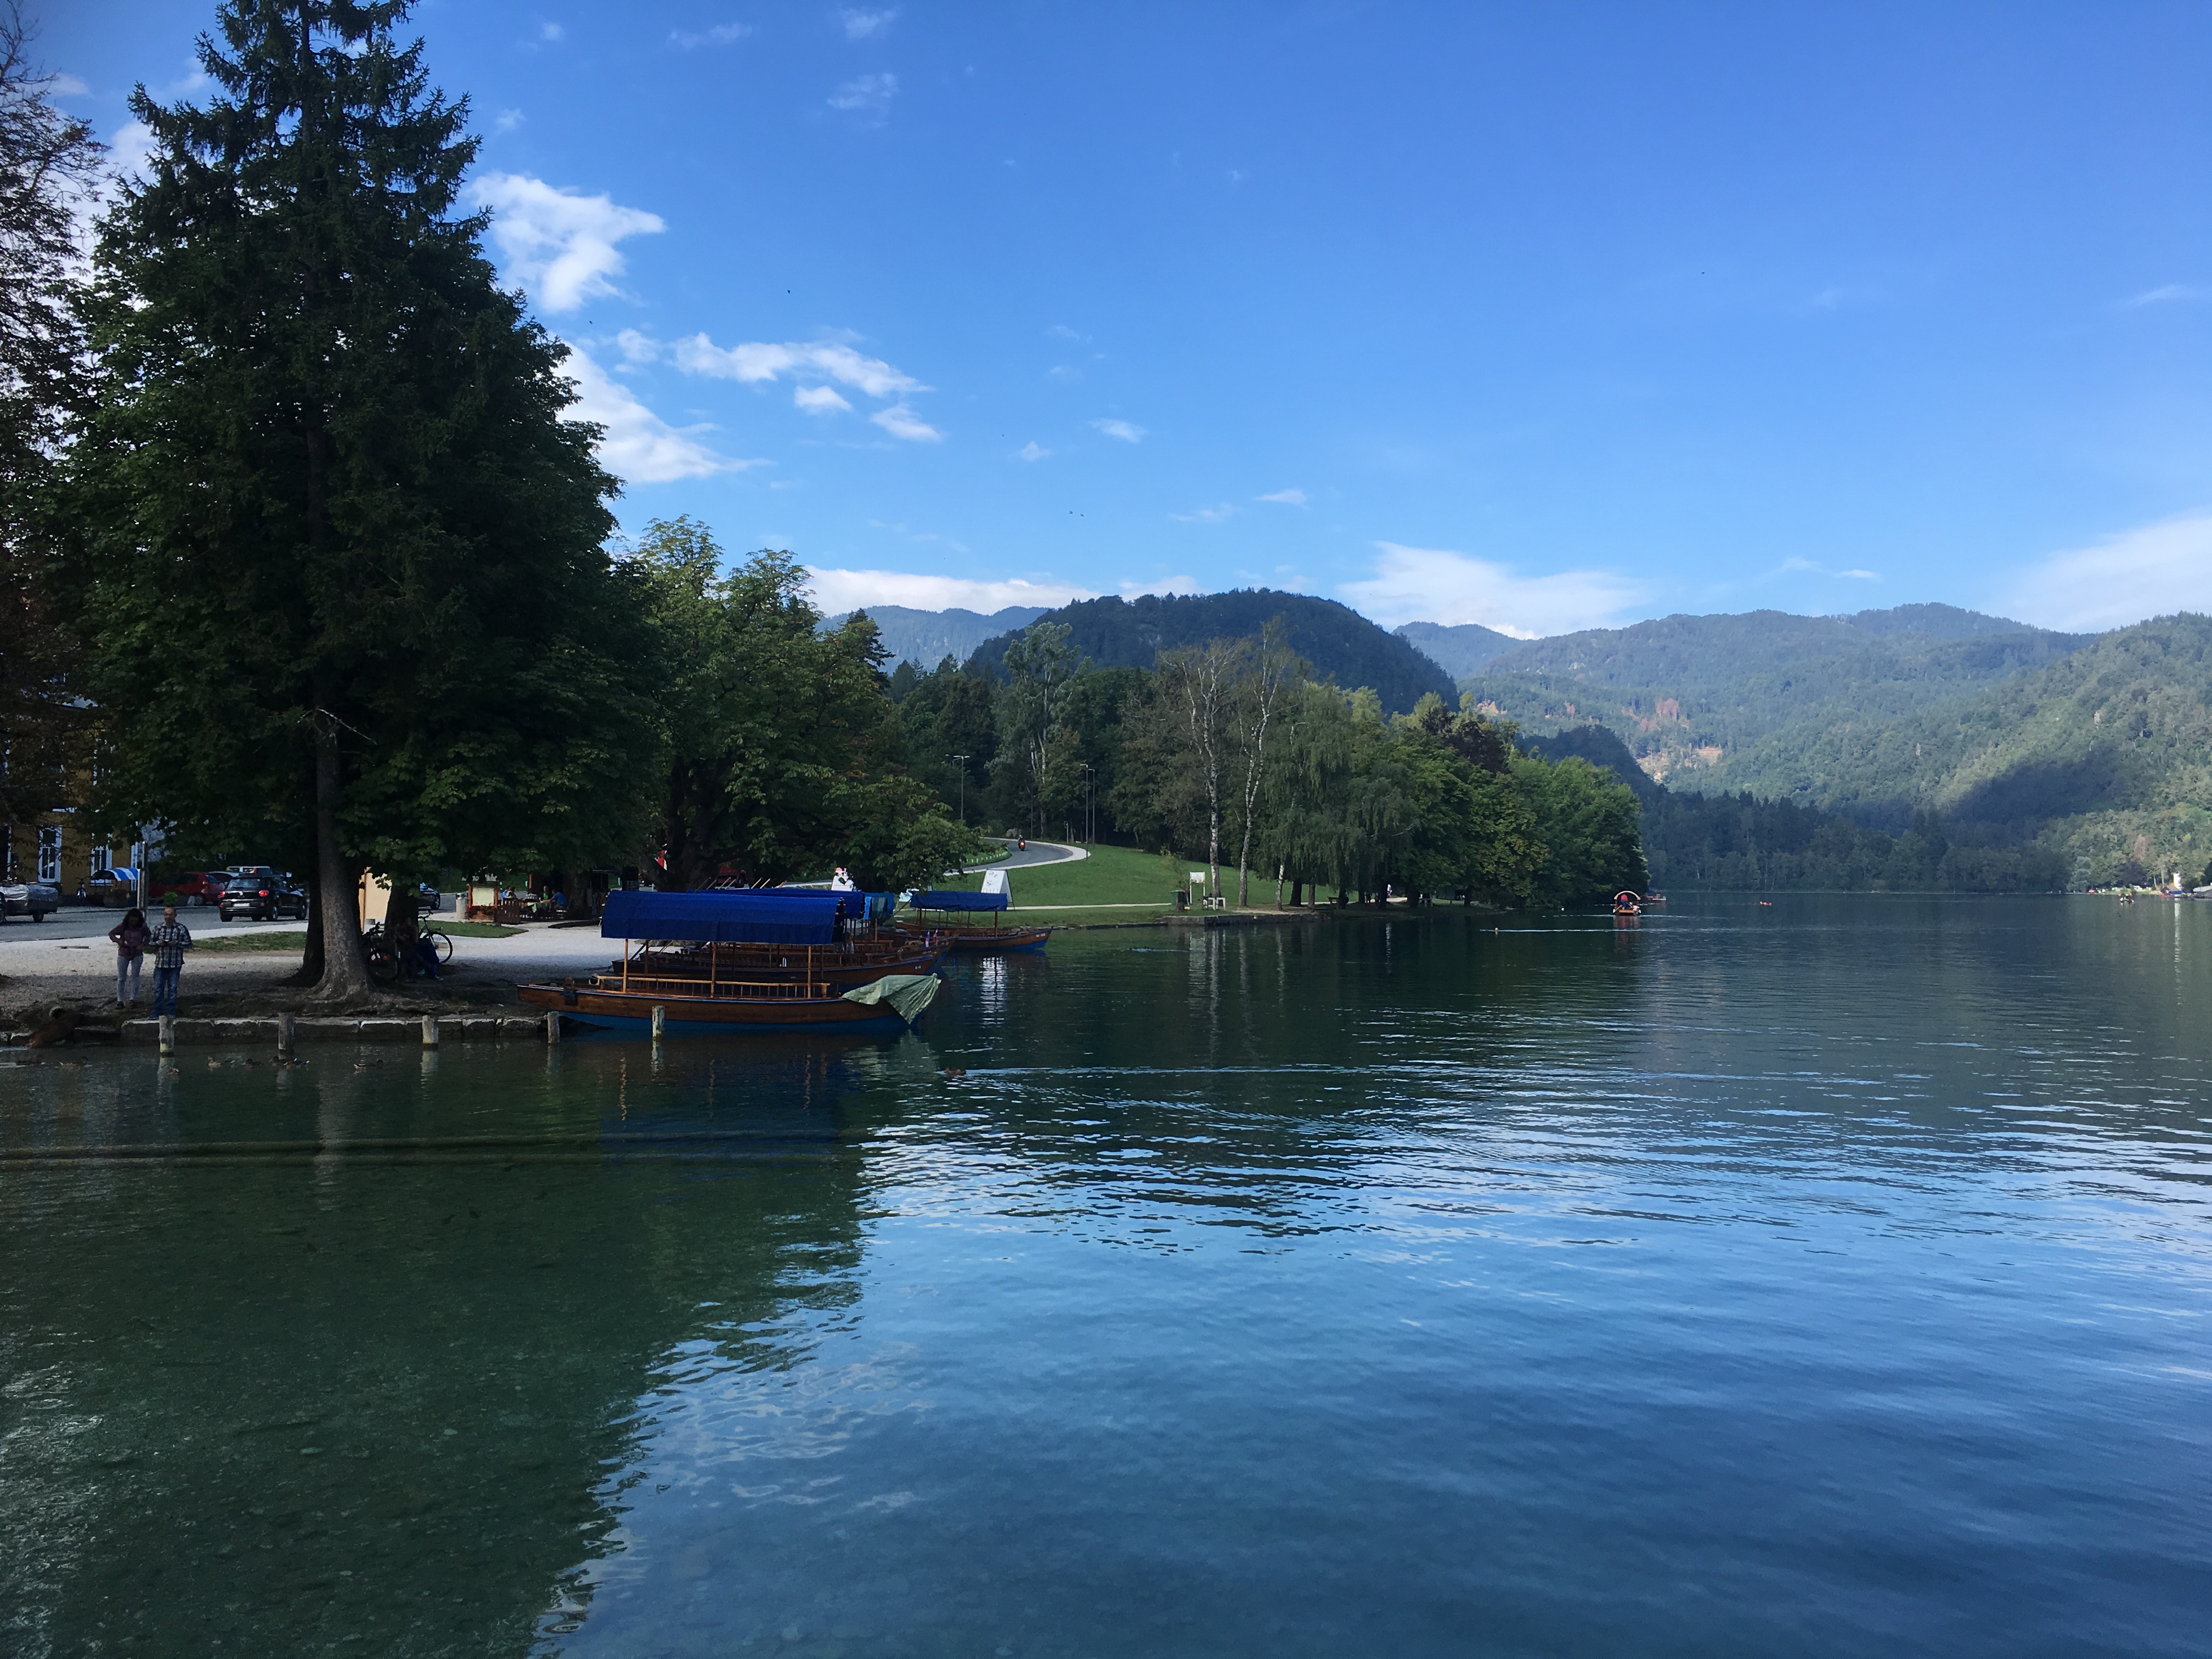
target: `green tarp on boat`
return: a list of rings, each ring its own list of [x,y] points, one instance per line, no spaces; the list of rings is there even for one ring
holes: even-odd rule
[[[845,992],[843,999],[861,1004],[890,1003],[910,1024],[930,1006],[941,983],[935,975],[890,975]]]

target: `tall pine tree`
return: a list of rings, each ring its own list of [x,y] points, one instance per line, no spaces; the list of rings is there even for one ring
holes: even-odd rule
[[[129,190],[104,224],[88,315],[101,386],[70,459],[80,534],[69,588],[105,719],[100,805],[112,818],[164,823],[180,849],[295,857],[313,870],[325,995],[367,993],[355,887],[364,865],[404,881],[437,869],[585,865],[638,846],[652,729],[623,672],[643,623],[635,580],[603,551],[615,483],[592,459],[593,427],[565,418],[564,353],[499,286],[458,195],[476,148],[460,103],[428,88],[419,45],[398,40],[403,0],[227,0],[198,56],[218,94],[202,106],[132,100],[155,141],[146,182]]]

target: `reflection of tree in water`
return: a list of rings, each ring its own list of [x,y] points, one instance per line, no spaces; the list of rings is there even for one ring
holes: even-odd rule
[[[146,1105],[148,1061],[39,1073],[5,1115],[6,1145],[83,1143],[82,1127],[104,1113],[137,1127],[118,1138],[177,1141],[199,1126],[191,1157],[9,1169],[0,1243],[10,1264],[2,1322],[14,1422],[0,1489],[0,1595],[14,1650],[78,1653],[134,1639],[149,1650],[302,1651],[357,1637],[368,1653],[520,1650],[556,1583],[618,1524],[599,1490],[643,1425],[637,1401],[653,1368],[702,1343],[758,1367],[788,1364],[774,1315],[845,1299],[858,1259],[857,1158],[840,1140],[839,1092],[884,1065],[882,1049],[762,1045],[744,1057],[672,1053],[657,1078],[642,1047],[575,1044],[549,1063],[531,1052],[445,1056],[426,1082],[411,1054],[356,1073],[335,1053],[296,1074],[186,1070]],[[56,1109],[64,1088],[100,1098],[93,1111]],[[285,1134],[344,1137],[342,1153]]]

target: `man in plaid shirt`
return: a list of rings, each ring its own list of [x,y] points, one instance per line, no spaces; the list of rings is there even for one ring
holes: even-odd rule
[[[155,954],[154,996],[153,1013],[157,1017],[176,1013],[178,988],[184,952],[194,947],[190,930],[179,921],[174,905],[164,907],[161,924],[149,931],[149,945]]]

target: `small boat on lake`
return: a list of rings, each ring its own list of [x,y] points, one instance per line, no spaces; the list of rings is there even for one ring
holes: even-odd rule
[[[625,952],[612,973],[520,987],[521,1000],[596,1028],[622,1031],[648,1031],[659,1008],[665,1035],[792,1032],[896,1033],[928,1008],[940,983],[933,973],[906,971],[926,961],[933,967],[945,946],[934,939],[902,943],[902,952],[848,960],[866,939],[854,935],[865,915],[866,895],[775,888],[676,893],[628,891],[610,894],[602,920],[602,937],[625,940]],[[762,954],[775,959],[773,972],[741,966]]]
[[[933,933],[944,938],[951,951],[965,953],[1000,953],[1043,949],[1052,930],[1048,926],[1006,927],[1003,917],[1010,907],[1010,893],[937,890],[915,890],[908,901],[918,916],[916,922],[898,924],[902,931],[915,938]],[[990,915],[991,925],[963,924],[951,918]]]
[[[1643,905],[1642,896],[1632,890],[1624,890],[1615,894],[1613,902],[1613,911],[1617,915],[1635,915],[1640,914]]]

